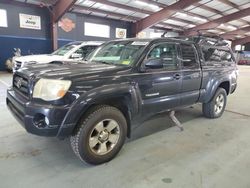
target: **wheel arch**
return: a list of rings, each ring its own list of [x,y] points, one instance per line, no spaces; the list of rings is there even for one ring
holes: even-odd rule
[[[214,81],[207,84],[207,86],[204,98],[201,99],[204,99],[200,101],[203,103],[206,103],[210,101],[216,92],[218,88],[222,88],[226,90],[227,95],[231,94],[230,93],[230,83],[229,79],[225,78],[220,78],[222,79],[214,80]]]
[[[99,91],[99,95],[95,95],[95,97],[88,98],[85,96],[80,97],[78,100],[72,107],[67,114],[59,130],[57,135],[59,138],[63,138],[72,134],[76,128],[79,122],[84,116],[84,114],[88,114],[91,110],[92,109],[97,106],[104,105],[112,106],[120,110],[126,119],[127,123],[127,137],[130,137],[131,129],[131,118],[132,120],[134,114],[138,113],[139,109],[139,103],[137,99],[135,88],[133,86],[125,87],[121,87],[121,85],[114,90],[108,90],[106,87],[106,91],[110,91],[109,92],[105,92]],[[69,128],[64,126],[68,124],[72,124]],[[96,93],[96,91],[92,92],[92,93]],[[89,95],[92,96],[91,93]]]
[[[220,83],[218,87],[221,88],[225,89],[227,94],[228,95],[230,91],[230,82],[229,81],[225,81],[221,83]]]

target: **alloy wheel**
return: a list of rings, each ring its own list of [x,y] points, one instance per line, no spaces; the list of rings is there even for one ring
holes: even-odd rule
[[[96,154],[97,155],[104,155],[110,152],[114,147],[117,143],[119,139],[120,135],[120,129],[118,124],[115,120],[111,119],[106,119],[96,124],[91,132],[89,139],[89,146],[92,152]]]
[[[215,114],[220,114],[222,111],[224,106],[225,100],[223,94],[219,94],[216,99],[215,102],[214,110]]]

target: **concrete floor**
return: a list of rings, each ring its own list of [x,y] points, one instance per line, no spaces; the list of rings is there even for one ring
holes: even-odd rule
[[[0,114],[1,119],[0,130],[0,187],[22,187],[26,188],[31,187],[85,187],[89,188],[94,187],[135,187],[194,188],[250,188],[250,162],[249,158],[250,154],[250,73],[250,67],[240,66],[240,71],[239,86],[235,94],[231,95],[228,100],[227,110],[221,118],[213,120],[205,119],[201,113],[201,106],[199,105],[177,112],[177,116],[183,124],[185,131],[179,132],[177,128],[172,126],[168,118],[161,115],[145,123],[134,131],[132,138],[128,140],[119,154],[115,159],[108,163],[97,166],[92,166],[81,163],[74,155],[69,144],[69,140],[60,141],[54,138],[50,138],[40,137],[26,133],[7,110],[5,104],[5,94],[7,85],[11,84],[11,74],[0,73]]]

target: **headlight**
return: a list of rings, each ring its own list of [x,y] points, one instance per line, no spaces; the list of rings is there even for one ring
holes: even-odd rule
[[[39,98],[47,101],[56,100],[62,98],[66,93],[71,85],[71,81],[67,80],[60,80],[44,79],[40,79],[35,85],[33,93],[33,98]]]

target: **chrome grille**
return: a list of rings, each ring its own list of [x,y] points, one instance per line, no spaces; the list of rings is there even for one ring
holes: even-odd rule
[[[25,78],[15,74],[13,78],[13,86],[16,90],[20,92],[27,97],[29,97],[29,83],[28,79]]]

